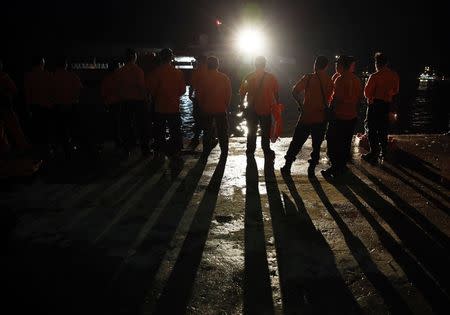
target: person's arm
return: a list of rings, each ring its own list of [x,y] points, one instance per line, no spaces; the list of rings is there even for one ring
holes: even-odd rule
[[[13,80],[8,76],[10,75],[6,75],[7,93],[12,97],[17,94],[18,90],[16,85]]]
[[[292,95],[294,99],[298,102],[300,102],[299,95],[300,97],[300,93],[304,92],[306,87],[307,76],[305,75],[293,86],[292,91]]]
[[[375,77],[372,75],[371,75],[368,80],[364,89],[364,95],[366,98],[368,102],[368,104],[372,104],[374,96],[375,88]]]
[[[394,74],[394,82],[393,95],[397,95],[399,92],[399,85],[400,85],[399,81],[399,77],[397,73],[395,71]]]
[[[275,77],[273,77],[273,84],[274,94],[274,98],[276,102],[277,105],[279,102],[279,86],[277,81]]]
[[[248,81],[246,77],[242,82],[239,91],[240,97],[240,101],[239,105],[243,107],[244,102],[246,94],[248,93]]]
[[[331,102],[333,93],[334,84],[333,86],[333,81],[330,79],[327,84],[325,92],[326,93],[325,95],[328,107]]]

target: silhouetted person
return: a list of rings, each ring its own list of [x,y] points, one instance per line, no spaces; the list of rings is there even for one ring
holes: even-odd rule
[[[124,66],[117,71],[117,79],[119,95],[121,103],[121,113],[122,121],[121,126],[123,133],[123,140],[124,154],[126,158],[130,156],[131,151],[134,146],[134,127],[136,126],[140,142],[141,152],[144,157],[148,156],[150,152],[149,145],[149,137],[148,126],[145,119],[148,110],[146,99],[146,93],[144,73],[142,69],[136,65],[137,55],[133,49],[126,50],[126,62]]]
[[[266,57],[260,56],[255,58],[254,64],[256,69],[253,73],[249,74],[243,81],[240,88],[241,104],[243,104],[246,94],[248,105],[246,109],[246,115],[248,131],[247,140],[247,148],[246,153],[248,157],[253,156],[256,148],[256,136],[258,124],[260,125],[261,131],[261,146],[264,152],[265,159],[273,162],[275,158],[275,152],[270,149],[271,109],[272,105],[279,102],[278,92],[279,88],[277,80],[274,75],[265,71],[266,63]]]
[[[314,73],[304,75],[294,86],[292,92],[295,99],[297,99],[300,93],[304,93],[304,99],[302,115],[300,116],[290,145],[285,157],[286,162],[281,171],[285,173],[290,173],[292,164],[295,160],[302,147],[310,135],[312,139],[312,147],[311,158],[309,161],[308,175],[313,177],[315,168],[319,161],[320,153],[320,148],[323,141],[327,125],[325,111],[325,107],[329,107],[329,101],[333,91],[333,84],[326,71],[329,62],[327,58],[323,56],[316,57],[314,65]]]
[[[342,74],[335,79],[331,103],[334,118],[330,121],[326,135],[327,143],[327,152],[331,163],[331,167],[322,171],[322,175],[334,177],[343,173],[346,169],[346,165],[349,159],[351,146],[353,135],[357,120],[358,110],[362,94],[362,87],[359,78],[353,73],[355,65],[355,61],[353,57],[347,56],[340,56],[338,63],[342,68]]]
[[[147,79],[147,86],[154,104],[155,110],[154,128],[155,136],[155,144],[154,148],[158,157],[162,157],[163,149],[166,149],[167,154],[172,158],[172,162],[181,162],[180,155],[183,145],[181,130],[180,103],[180,98],[186,91],[186,86],[182,72],[174,67],[171,63],[173,59],[173,53],[171,49],[163,49],[159,55],[161,64]],[[166,127],[169,128],[170,137],[168,145],[166,147]]]
[[[25,89],[25,101],[31,111],[32,119],[32,136],[33,144],[37,145],[38,152],[41,157],[49,157],[50,153],[50,146],[54,138],[55,124],[55,118],[54,105],[51,98],[51,91],[52,79],[50,73],[45,70],[45,61],[43,57],[34,57],[32,63],[32,70],[25,75],[24,83]]]
[[[368,104],[367,113],[367,127],[370,151],[362,156],[363,159],[371,163],[377,163],[379,156],[384,157],[385,153],[386,155],[389,123],[389,113],[391,109],[392,101],[394,95],[398,94],[399,90],[399,79],[398,74],[387,67],[388,60],[385,54],[379,52],[374,55],[376,72],[370,75],[364,90],[364,94],[367,99]]]
[[[66,58],[64,57],[57,60],[56,69],[52,77],[52,99],[55,107],[56,121],[56,128],[58,140],[64,151],[66,158],[70,156],[73,147],[71,143],[74,135],[75,123],[74,107],[79,101],[80,93],[82,86],[80,79],[76,74],[67,70],[68,63]]]
[[[197,146],[199,144],[199,140],[202,129],[201,116],[201,112],[198,101],[199,97],[199,86],[205,81],[205,77],[207,72],[207,57],[201,54],[196,60],[197,68],[192,72],[191,83],[189,90],[189,96],[192,102],[193,106],[193,118],[194,122],[193,129],[194,134],[189,145],[190,148],[194,150]]]
[[[207,60],[207,72],[205,75],[205,80],[197,86],[196,91],[199,91],[198,101],[201,111],[204,132],[203,143],[203,153],[206,155],[212,150],[215,143],[213,143],[213,123],[215,123],[216,130],[219,140],[222,156],[226,156],[228,153],[228,130],[227,111],[230,103],[232,91],[231,88],[231,80],[223,73],[218,71],[219,65],[219,61],[217,57],[210,56]]]
[[[0,62],[0,115],[6,130],[7,130],[9,141],[12,141],[17,150],[21,151],[26,150],[31,148],[27,141],[23,132],[18,118],[14,110],[13,105],[13,99],[17,94],[18,90],[14,82],[7,73],[3,72],[3,64],[1,59]]]
[[[121,124],[121,106],[118,83],[117,75],[119,67],[119,63],[116,61],[111,64],[108,72],[103,79],[101,85],[101,94],[102,98],[107,110],[110,114],[112,122],[112,126],[113,140],[115,144],[116,148],[121,148],[123,143],[122,139]]]

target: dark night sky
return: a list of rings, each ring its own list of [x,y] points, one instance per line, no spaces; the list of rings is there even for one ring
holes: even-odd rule
[[[386,51],[398,68],[421,68],[425,64],[436,65],[445,71],[449,71],[449,50],[445,47],[449,35],[442,36],[443,31],[448,29],[444,8],[435,1],[423,1],[415,6],[412,2],[390,0],[368,1],[281,0],[251,1],[234,0],[166,1],[137,0],[133,1],[98,1],[90,0],[64,1],[46,0],[33,2],[17,0],[2,4],[1,23],[1,34],[5,44],[0,53],[6,59],[17,52],[25,55],[37,51],[56,51],[59,47],[68,49],[92,43],[111,44],[125,44],[155,47],[166,45],[181,47],[194,41],[200,33],[209,33],[213,39],[215,33],[214,20],[217,15],[222,18],[226,29],[234,29],[244,20],[253,14],[256,10],[246,10],[252,2],[261,10],[258,20],[262,22],[276,41],[277,46],[282,54],[296,56],[325,52],[335,53],[339,51],[353,54],[362,60],[369,60],[370,54],[379,49]]]

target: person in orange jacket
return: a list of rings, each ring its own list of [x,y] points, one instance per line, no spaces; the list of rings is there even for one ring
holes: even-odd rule
[[[193,149],[195,149],[199,143],[199,140],[202,129],[201,115],[201,111],[199,107],[198,100],[200,96],[199,93],[199,85],[203,83],[206,75],[208,71],[207,66],[207,57],[204,55],[200,55],[196,60],[197,68],[192,72],[191,82],[189,90],[189,98],[191,99],[193,106],[193,117],[194,123],[193,130],[194,134],[190,142],[189,146]]]
[[[118,89],[121,105],[121,113],[122,121],[121,126],[123,133],[123,139],[124,153],[126,158],[130,156],[133,145],[134,134],[133,129],[135,120],[139,138],[142,155],[146,157],[150,154],[149,141],[148,122],[146,121],[147,113],[149,110],[146,100],[147,97],[144,72],[136,63],[137,59],[137,53],[132,49],[126,50],[126,62],[124,66],[117,71],[117,81]]]
[[[155,115],[154,122],[155,144],[154,148],[157,156],[161,157],[164,149],[171,158],[173,162],[181,162],[180,154],[183,146],[183,142],[181,130],[180,103],[180,98],[186,91],[185,81],[181,71],[177,69],[172,65],[173,53],[171,49],[167,48],[158,53],[161,64],[158,68],[147,77],[146,85],[154,104]],[[166,147],[166,136],[165,134],[166,126],[169,128],[170,138],[168,145]]]
[[[360,103],[362,95],[362,87],[359,78],[353,73],[356,61],[352,56],[340,56],[338,60],[338,65],[343,67],[341,75],[337,77],[334,83],[334,87],[331,99],[331,106],[334,118],[330,121],[326,135],[327,143],[327,151],[331,164],[330,168],[321,171],[324,176],[335,177],[341,175],[346,169],[346,165],[349,159],[354,130],[356,125],[358,112],[358,106]]]
[[[295,99],[297,99],[299,93],[304,93],[303,113],[299,118],[293,137],[285,157],[286,162],[281,171],[286,174],[290,174],[291,166],[302,147],[310,135],[312,139],[312,147],[311,158],[309,161],[308,176],[313,176],[315,168],[319,161],[320,152],[320,148],[323,141],[327,125],[326,118],[325,107],[329,107],[329,103],[333,90],[333,83],[326,72],[329,62],[327,58],[323,56],[318,56],[315,61],[314,66],[314,73],[304,75],[294,86],[292,92]]]
[[[107,110],[111,115],[112,120],[112,124],[113,140],[117,149],[122,146],[121,121],[121,105],[120,98],[118,92],[117,72],[119,68],[119,63],[116,61],[114,61],[109,69],[109,71],[103,79],[101,85],[101,94],[103,102],[106,106]]]
[[[58,139],[64,150],[66,157],[69,157],[71,153],[71,140],[73,140],[75,123],[74,107],[79,101],[80,92],[82,88],[82,84],[80,78],[74,73],[67,70],[68,64],[66,57],[61,57],[57,62],[55,71],[52,77],[52,100],[55,105],[54,105],[56,117],[56,127]]]
[[[368,106],[367,111],[367,125],[370,150],[367,154],[362,155],[362,158],[370,163],[377,163],[379,158],[385,156],[387,148],[388,131],[389,123],[389,114],[391,107],[393,96],[397,95],[399,91],[399,78],[396,72],[392,70],[387,66],[388,60],[385,54],[379,52],[374,55],[376,72],[370,75],[364,90],[364,94],[367,99]]]
[[[13,108],[13,99],[17,94],[18,90],[14,82],[6,72],[3,72],[3,63],[0,59],[0,115],[2,120],[8,131],[8,137],[13,141],[15,146],[17,150],[22,151],[27,150],[31,148],[22,130],[21,125],[17,116]]]
[[[261,144],[266,160],[273,162],[275,158],[275,152],[270,147],[271,108],[272,105],[279,102],[278,92],[279,88],[278,81],[274,75],[265,71],[266,63],[266,58],[262,56],[255,57],[255,71],[249,74],[243,81],[240,88],[240,94],[241,98],[240,102],[242,107],[246,95],[248,104],[246,111],[246,116],[248,129],[247,140],[247,148],[246,153],[248,157],[253,156],[256,148],[256,135],[258,124],[261,126]]]
[[[228,127],[227,112],[231,99],[232,90],[231,89],[231,82],[227,75],[218,71],[219,65],[219,61],[217,57],[212,56],[207,58],[207,72],[205,76],[205,80],[196,87],[199,92],[198,100],[201,111],[202,123],[204,131],[203,144],[203,152],[205,157],[212,150],[214,145],[213,140],[213,123],[215,123],[217,133],[222,157],[228,156]]]
[[[48,157],[51,152],[51,144],[52,144],[55,131],[55,113],[51,95],[52,78],[49,72],[45,70],[45,61],[43,57],[40,56],[33,58],[32,70],[25,75],[24,83],[25,93],[25,102],[31,111],[32,119],[34,142],[38,150],[38,154],[44,157]]]

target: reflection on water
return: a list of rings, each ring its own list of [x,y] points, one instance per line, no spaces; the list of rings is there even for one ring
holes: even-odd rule
[[[393,133],[439,133],[448,131],[450,127],[449,106],[446,102],[445,93],[450,87],[450,81],[437,81],[435,82],[417,82],[405,88],[400,92],[399,115],[400,123],[395,130],[392,130]],[[248,132],[247,123],[243,116],[242,110],[238,109],[236,104],[232,104],[228,115],[229,127],[229,133],[231,137],[239,137],[246,136]],[[184,136],[190,138],[193,136],[192,130],[194,122],[192,112],[192,103],[188,96],[188,88],[185,93],[181,98],[181,107],[182,129]],[[296,107],[285,100],[286,106],[283,115],[284,124],[283,131],[283,136],[292,136],[295,126],[298,114]],[[365,118],[366,108],[366,104],[361,104],[359,114],[357,132],[363,132],[363,122]]]
[[[409,104],[400,104],[403,106],[407,106],[407,123],[404,131],[408,133],[438,133],[448,131],[450,125],[448,105],[445,98],[445,91],[449,86],[449,81],[419,81],[415,94],[412,100]]]
[[[192,138],[193,134],[193,129],[194,123],[192,102],[189,98],[189,87],[187,87],[186,92],[180,99],[180,109],[182,124],[182,131],[184,136],[188,138]],[[243,116],[243,112],[235,106],[231,106],[228,117],[229,127],[229,131],[230,137],[238,137],[247,136],[248,131],[247,122]],[[244,106],[247,106],[246,99],[244,102]],[[259,134],[259,128],[258,131]]]

